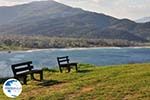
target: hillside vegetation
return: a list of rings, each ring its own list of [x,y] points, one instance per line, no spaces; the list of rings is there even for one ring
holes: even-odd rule
[[[74,70],[70,73],[60,73],[56,70],[53,70],[45,69],[44,74],[44,81],[40,82],[33,81],[29,80],[27,85],[23,85],[23,89],[22,94],[16,99],[19,100],[150,100],[150,64],[129,64],[125,65],[109,66],[103,66],[99,67],[92,65],[84,64],[80,64],[79,67],[80,70],[77,74]],[[12,100],[8,98],[3,94],[2,89],[1,88],[0,91],[0,100]],[[0,86],[2,87],[2,83]]]
[[[12,35],[1,35],[0,38],[0,50],[20,50],[33,49],[37,49],[54,48],[59,48],[82,47],[96,47],[113,46],[125,46],[123,47],[130,46],[138,46],[142,43],[133,42],[133,41],[122,40],[116,39],[117,40],[107,39],[93,39],[77,38],[70,38],[54,37],[38,36],[33,35],[35,36]]]
[[[33,2],[26,4],[18,5],[7,7],[0,7],[0,34],[9,34],[40,35],[54,37],[80,38],[84,38],[105,39],[116,39],[132,41],[141,42],[146,42],[150,40],[150,22],[144,23],[137,23],[128,19],[118,19],[111,16],[100,13],[97,13],[83,10],[79,8],[75,8],[56,2],[52,0],[47,0],[49,1],[41,1]]]

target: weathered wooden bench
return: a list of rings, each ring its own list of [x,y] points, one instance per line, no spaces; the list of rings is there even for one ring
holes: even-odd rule
[[[67,68],[68,70],[69,73],[71,69],[73,66],[74,66],[76,70],[76,72],[78,72],[77,63],[72,63],[68,62],[70,61],[68,56],[63,56],[65,57],[57,57],[57,59],[59,67],[60,72],[62,73],[62,68]]]
[[[29,62],[25,62],[11,65],[12,70],[14,75],[14,78],[19,79],[17,80],[23,79],[23,83],[26,84],[27,84],[27,75],[31,75],[31,79],[34,79],[35,81],[34,74],[40,74],[40,80],[43,80],[43,71],[41,70],[37,70],[33,69],[32,61],[27,61]]]

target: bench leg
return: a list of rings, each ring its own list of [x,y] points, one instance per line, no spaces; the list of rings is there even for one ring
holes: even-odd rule
[[[31,80],[35,80],[34,75],[34,73],[29,74],[31,75]]]
[[[62,70],[60,66],[59,69],[62,74]]]
[[[43,80],[43,71],[41,71],[40,76],[40,80]]]
[[[77,65],[75,66],[76,72],[78,72],[78,70]]]
[[[16,79],[20,81],[23,81],[23,84],[27,85],[27,74],[26,76],[20,77],[13,77]]]
[[[27,84],[27,76],[24,76],[23,78],[23,82],[26,86]]]
[[[69,65],[67,68],[68,68],[68,73],[69,73],[71,69]]]
[[[31,79],[34,80],[36,80],[36,77],[35,79],[34,74],[39,74],[40,76],[40,80],[43,80],[43,71],[41,71],[37,73],[31,73],[30,76],[31,74]]]

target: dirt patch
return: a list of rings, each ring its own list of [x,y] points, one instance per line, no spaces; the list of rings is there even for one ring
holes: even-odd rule
[[[36,87],[33,89],[22,93],[21,96],[22,97],[27,97],[31,95],[32,93],[32,97],[35,97],[39,95],[40,92],[40,95],[45,95],[50,93],[50,91],[53,92],[51,91],[56,91],[60,90],[64,88],[65,85],[66,87],[66,83],[59,83],[61,84],[57,84],[50,86],[42,86]]]
[[[57,90],[61,89],[67,85],[67,83],[62,83],[60,84],[59,84],[51,86],[51,87],[53,90]]]
[[[75,92],[68,95],[66,99],[69,100],[74,99],[76,97],[80,97],[80,95],[86,93],[90,92],[94,90],[94,87],[90,86],[85,86],[87,87],[82,87],[80,90],[76,91]]]
[[[82,93],[89,92],[90,92],[95,88],[91,87],[83,87],[81,90]]]

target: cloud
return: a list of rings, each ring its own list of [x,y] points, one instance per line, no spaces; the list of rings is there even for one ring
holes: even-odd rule
[[[28,2],[32,0],[0,0],[0,2],[6,2],[11,3],[16,2],[14,3],[21,2]]]
[[[150,12],[149,14],[150,8],[150,0],[56,0],[56,1],[69,5],[76,7],[80,7],[86,10],[88,10],[96,12],[103,13],[119,18],[125,18],[136,19],[141,17],[150,16]]]
[[[35,1],[39,1],[37,0],[0,0],[0,1],[11,2],[26,2]]]
[[[26,3],[34,1],[46,1],[44,0],[0,0],[0,6],[12,6],[13,5]]]
[[[0,5],[5,5],[2,3],[5,3],[9,5],[9,4],[13,3],[16,4],[14,3],[18,4],[16,3],[22,3],[35,1],[43,1],[41,0],[0,0]]]

